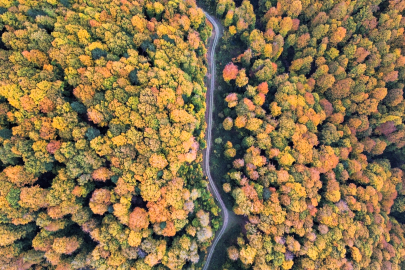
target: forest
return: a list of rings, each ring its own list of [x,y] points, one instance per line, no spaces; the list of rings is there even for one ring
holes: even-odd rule
[[[110,0],[1,0],[0,6],[0,270],[35,269],[131,269],[135,270],[196,268],[203,263],[204,255],[221,223],[219,210],[207,188],[208,182],[201,168],[202,151],[205,147],[205,105],[206,45],[212,30],[203,12],[194,1]]]
[[[405,168],[405,102],[403,93],[405,74],[405,0],[357,0],[262,0],[258,1],[202,0],[204,4],[211,7],[225,29],[219,51],[222,76],[218,91],[216,116],[218,124],[213,155],[217,157],[211,166],[224,172],[221,176],[223,190],[232,198],[234,213],[244,219],[244,228],[227,249],[228,259],[222,269],[291,269],[396,270],[405,269],[405,180],[403,172]]]
[[[203,151],[206,147],[206,76],[217,76],[214,111],[215,125],[211,165],[211,170],[242,225],[240,233],[233,235],[225,251],[227,255],[221,269],[292,270],[405,270],[405,87],[405,0],[198,0],[96,0],[0,0],[0,270],[127,269],[131,270],[202,269],[209,249],[222,222],[221,212],[208,188],[209,182],[202,169]],[[207,55],[212,28],[202,8],[215,16],[225,29],[216,54],[218,74],[208,74]]]

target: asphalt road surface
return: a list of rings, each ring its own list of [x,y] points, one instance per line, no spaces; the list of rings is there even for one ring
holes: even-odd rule
[[[212,140],[213,113],[214,99],[215,81],[216,75],[215,54],[215,50],[219,39],[221,34],[220,29],[221,29],[215,19],[206,12],[204,11],[207,18],[210,21],[214,28],[214,40],[209,50],[208,57],[210,65],[210,79],[209,86],[207,94],[207,131],[206,135],[207,147],[205,153],[204,164],[204,171],[205,171],[210,184],[209,186],[212,194],[219,204],[222,211],[223,220],[223,224],[219,232],[217,232],[213,243],[209,249],[207,256],[207,259],[204,265],[203,270],[209,269],[210,262],[216,246],[219,241],[226,230],[228,226],[229,218],[229,213],[224,203],[212,177],[210,172],[210,168],[209,164],[210,160],[210,151]]]

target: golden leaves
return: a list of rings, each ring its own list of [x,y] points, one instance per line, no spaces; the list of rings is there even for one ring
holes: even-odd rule
[[[151,166],[157,168],[161,170],[161,169],[165,168],[168,164],[167,160],[166,159],[163,155],[155,154],[151,154],[153,155],[149,158],[149,162]]]
[[[18,186],[22,186],[28,184],[33,184],[37,179],[38,178],[34,178],[34,174],[27,172],[24,167],[20,165],[15,165],[17,166],[9,166],[2,171],[6,174],[6,175],[9,181],[17,185]]]

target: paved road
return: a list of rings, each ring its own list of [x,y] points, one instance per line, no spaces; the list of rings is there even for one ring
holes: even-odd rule
[[[207,270],[210,264],[210,261],[215,250],[217,244],[226,230],[228,226],[229,217],[229,213],[224,203],[212,177],[211,176],[209,163],[210,159],[210,151],[212,140],[212,134],[213,118],[212,114],[214,103],[214,94],[216,73],[215,56],[215,51],[219,38],[222,33],[220,32],[220,28],[214,18],[204,11],[207,18],[211,23],[214,27],[214,40],[210,49],[208,55],[210,66],[209,70],[211,75],[210,80],[209,86],[207,94],[207,132],[206,136],[207,146],[205,154],[204,164],[204,170],[209,180],[210,185],[210,189],[215,198],[219,204],[222,211],[223,220],[223,224],[219,232],[218,231],[212,245],[209,250],[205,264],[202,270]]]

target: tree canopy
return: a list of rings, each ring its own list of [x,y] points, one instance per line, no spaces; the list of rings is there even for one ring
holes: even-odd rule
[[[404,189],[405,103],[403,94],[405,69],[403,1],[325,1],[277,0],[244,1],[218,0],[216,4],[216,12],[226,29],[221,44],[221,52],[229,57],[223,62],[223,102],[218,117],[223,129],[217,134],[215,150],[226,161],[223,188],[234,200],[234,213],[246,217],[247,222],[242,233],[227,250],[229,259],[223,269],[403,269],[405,257],[404,240]]]
[[[206,44],[212,30],[201,9],[196,6],[195,1],[116,0],[110,1],[54,0],[0,1],[0,255],[0,269],[152,269],[180,269],[186,265],[193,265],[204,259],[199,257],[211,242],[214,232],[219,226],[218,208],[209,192],[200,164],[204,147],[205,105]]]

